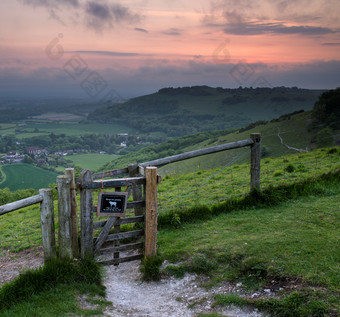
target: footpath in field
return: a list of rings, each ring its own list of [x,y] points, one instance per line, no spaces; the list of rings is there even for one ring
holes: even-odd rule
[[[192,317],[197,316],[201,313],[210,313],[216,311],[211,307],[213,300],[214,293],[229,293],[236,290],[234,285],[228,285],[207,291],[199,286],[196,280],[196,276],[187,274],[183,279],[169,278],[156,282],[142,282],[139,270],[139,262],[135,261],[121,264],[117,267],[108,265],[105,269],[105,283],[107,295],[106,299],[113,303],[105,312],[105,317],[171,317]],[[261,317],[265,316],[256,310],[247,308],[232,307],[218,311],[219,314],[230,317]]]

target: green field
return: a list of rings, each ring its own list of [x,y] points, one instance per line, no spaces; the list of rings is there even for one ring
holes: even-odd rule
[[[97,170],[99,167],[113,160],[118,155],[102,154],[94,153],[90,153],[88,154],[78,154],[72,155],[67,157],[68,160],[72,161],[75,165],[75,166],[79,166],[81,168],[85,168],[89,169],[93,171]]]
[[[28,164],[15,164],[11,165],[6,165],[1,167],[2,171],[6,176],[3,182],[0,184],[0,188],[9,188],[12,192],[20,189],[32,188],[37,189],[44,188],[48,188],[49,184],[56,183],[57,174]]]
[[[136,133],[137,129],[130,128],[125,125],[113,124],[101,124],[93,123],[89,124],[75,123],[65,123],[67,122],[60,123],[53,121],[43,120],[37,121],[31,120],[33,121],[27,121],[25,126],[19,127],[15,125],[7,126],[1,123],[0,133],[3,135],[16,135],[18,139],[46,135],[51,133],[58,134],[64,134],[68,136],[78,136],[86,134],[95,133],[115,134],[120,133]]]

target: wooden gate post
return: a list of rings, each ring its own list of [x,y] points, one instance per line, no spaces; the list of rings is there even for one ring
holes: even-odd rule
[[[54,214],[53,193],[52,189],[39,189],[39,193],[42,197],[42,201],[40,204],[41,226],[42,234],[42,241],[44,256],[45,261],[50,260],[56,258],[56,248],[55,233]]]
[[[59,246],[59,258],[63,259],[66,258],[73,258],[71,234],[71,209],[70,186],[70,178],[64,175],[62,175],[57,177],[58,199],[58,206],[59,228],[58,236]]]
[[[69,177],[70,179],[70,185],[71,189],[70,193],[71,207],[71,227],[72,241],[72,245],[73,257],[79,257],[79,253],[78,232],[78,225],[77,204],[76,198],[75,179],[75,175],[74,168],[66,168],[65,171],[65,175]]]
[[[91,258],[94,256],[93,233],[93,194],[92,190],[88,189],[81,189],[80,194],[80,199],[81,221],[81,258]],[[81,184],[84,184],[93,182],[93,177],[91,171],[86,169],[81,172]]]
[[[157,255],[157,218],[158,214],[157,193],[157,167],[146,167],[146,202],[145,225],[145,257]]]
[[[143,200],[143,196],[142,185],[133,184],[132,186],[132,190],[133,200],[136,201],[141,201]],[[138,164],[137,163],[135,164],[130,164],[128,167],[129,175],[130,177],[134,177],[138,176],[139,172]],[[139,216],[144,215],[145,208],[143,207],[136,207],[134,208],[135,214],[135,216]]]
[[[260,189],[260,176],[261,156],[261,146],[260,148],[261,142],[261,134],[259,133],[251,133],[250,136],[254,143],[251,146],[251,190],[256,189]]]

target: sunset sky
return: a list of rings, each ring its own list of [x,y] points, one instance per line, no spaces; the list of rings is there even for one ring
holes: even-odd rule
[[[125,98],[154,92],[163,87],[202,85],[229,87],[283,86],[309,88],[334,88],[340,86],[340,9],[339,0],[215,0],[142,0],[101,0],[0,0],[0,98],[66,98],[70,97],[97,99],[110,98]]]

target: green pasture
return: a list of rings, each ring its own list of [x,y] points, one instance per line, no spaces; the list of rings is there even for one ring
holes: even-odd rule
[[[15,164],[2,166],[1,169],[5,177],[2,183],[0,183],[0,188],[9,188],[12,192],[20,189],[33,188],[35,189],[46,188],[51,184],[56,183],[57,174],[53,172],[49,171],[27,164]]]
[[[236,294],[228,295],[216,293],[216,305],[244,304],[270,309],[274,316],[286,317],[335,316],[340,307],[340,277],[339,273],[340,257],[339,233],[340,229],[340,196],[339,192],[327,197],[305,197],[295,201],[290,201],[275,207],[237,211],[215,217],[210,220],[181,225],[178,229],[164,229],[159,232],[159,252],[162,257],[177,265],[168,267],[167,272],[180,276],[186,271],[206,274],[211,279],[205,279],[207,287],[220,285],[228,281],[241,285],[243,295]],[[256,289],[259,294],[265,289],[272,289],[281,283],[283,287],[279,293],[280,297],[273,302],[273,299],[249,299]],[[289,295],[292,290],[288,286],[290,280],[297,299],[291,304]]]
[[[244,195],[250,191],[250,166],[248,163],[228,165],[223,167],[207,170],[202,169],[199,164],[193,165],[197,171],[185,174],[186,166],[189,170],[189,161],[184,161],[181,165],[176,167],[177,174],[171,174],[170,166],[168,169],[169,174],[165,174],[158,188],[160,214],[172,209],[185,208],[189,208],[199,205],[211,205],[225,200],[231,198]],[[306,153],[290,154],[275,158],[265,158],[261,160],[261,188],[267,188],[271,186],[276,186],[280,184],[290,184],[304,180],[310,177],[316,177],[328,172],[336,170],[340,168],[340,146],[332,149],[321,149]],[[250,155],[248,150],[239,150],[238,157],[249,159]],[[233,163],[238,163],[237,160]]]
[[[114,159],[118,155],[103,154],[93,153],[89,153],[87,154],[76,154],[68,156],[67,155],[67,159],[73,162],[75,166],[79,166],[81,168],[85,168],[89,169],[93,171],[97,170],[99,167],[109,162]]]
[[[79,136],[84,134],[97,133],[113,134],[122,133],[127,133],[131,134],[136,133],[136,129],[130,128],[124,125],[114,124],[99,124],[95,123],[87,124],[67,122],[60,123],[52,121],[42,120],[40,121],[27,121],[26,125],[22,127],[17,127],[16,125],[12,125],[12,127],[2,128],[3,125],[0,125],[0,134],[5,135],[15,134],[17,138],[21,139],[36,136],[41,136],[46,135],[51,133],[58,134],[64,134],[68,136]]]

